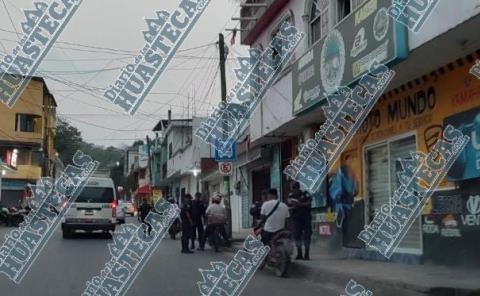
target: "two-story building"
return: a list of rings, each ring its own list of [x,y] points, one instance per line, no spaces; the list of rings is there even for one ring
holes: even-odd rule
[[[478,187],[480,183],[479,148],[476,132],[480,132],[480,81],[468,72],[479,57],[478,33],[480,5],[477,1],[463,0],[438,2],[417,32],[413,32],[386,14],[393,0],[276,0],[254,1],[248,0],[241,6],[241,43],[261,50],[269,44],[282,22],[287,21],[307,34],[303,42],[282,74],[268,91],[252,116],[249,131],[249,148],[251,152],[261,146],[263,151],[253,165],[250,160],[243,164],[243,173],[232,182],[240,182],[239,188],[244,188],[241,202],[232,203],[240,214],[238,224],[248,228],[248,205],[259,198],[260,187],[277,187],[285,200],[288,195],[290,179],[282,172],[297,155],[300,145],[313,136],[325,119],[322,107],[326,102],[324,94],[332,89],[332,85],[354,86],[374,60],[385,64],[396,72],[394,79],[379,99],[366,120],[335,163],[330,168],[330,174],[319,191],[314,194],[312,206],[313,218],[312,227],[317,247],[332,250],[342,249],[352,257],[384,259],[357,238],[358,233],[371,221],[376,209],[388,202],[399,184],[397,173],[400,169],[398,159],[408,157],[411,151],[429,152],[448,123],[471,135],[472,141],[411,227],[392,257],[391,261],[412,262],[430,261],[451,264],[478,264],[480,257],[473,247],[478,244],[480,209],[475,208],[480,202]],[[335,176],[339,173],[340,168],[348,171],[349,182],[355,184],[356,190],[350,193],[348,210],[336,213],[328,194]],[[407,16],[413,20],[423,11],[412,9],[407,11]],[[432,1],[416,0],[417,8]]]
[[[152,178],[155,180],[154,185],[164,192],[167,196],[175,198],[179,203],[188,192],[193,196],[197,192],[202,192],[200,179],[201,169],[201,158],[210,158],[210,146],[197,137],[192,137],[193,132],[205,118],[195,117],[191,119],[172,119],[169,111],[169,120],[160,120],[153,130],[153,131],[161,134],[159,143],[154,156],[154,170],[158,173]]]
[[[54,145],[56,122],[56,102],[49,90],[43,78],[33,76],[27,87],[13,107],[9,109],[5,104],[0,104],[0,158],[10,169],[5,169],[2,178],[0,201],[5,205],[17,205],[27,184],[34,184],[42,177],[57,177],[57,155]]]

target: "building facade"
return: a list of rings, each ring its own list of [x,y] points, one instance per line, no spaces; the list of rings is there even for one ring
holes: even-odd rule
[[[174,199],[180,203],[185,195],[189,193],[193,196],[196,192],[202,192],[202,186],[200,178],[201,170],[201,159],[210,157],[210,147],[200,139],[196,137],[192,137],[194,129],[199,127],[204,118],[194,117],[191,119],[175,119],[161,120],[152,131],[160,133],[157,151],[154,162],[156,174],[153,178],[158,181],[158,188],[164,192],[164,196]]]
[[[419,151],[428,152],[440,137],[446,124],[452,124],[472,137],[472,141],[435,193],[390,260],[404,262],[432,262],[450,264],[478,264],[480,257],[472,249],[478,242],[479,230],[480,195],[477,190],[480,179],[479,152],[476,134],[479,117],[480,97],[479,80],[468,72],[479,57],[478,38],[474,33],[480,22],[480,7],[472,1],[440,1],[418,32],[414,33],[387,15],[386,11],[392,4],[392,0],[303,0],[299,1],[271,0],[262,5],[248,0],[241,11],[242,44],[261,49],[268,45],[281,23],[287,21],[305,32],[306,38],[280,77],[268,91],[251,118],[248,139],[249,156],[235,169],[243,169],[242,176],[235,179],[244,190],[236,209],[240,214],[238,223],[243,228],[249,227],[248,207],[259,198],[261,188],[278,188],[283,200],[289,195],[288,178],[282,171],[298,153],[300,145],[313,136],[325,120],[322,107],[327,103],[323,95],[333,80],[352,88],[374,59],[385,64],[396,72],[395,77],[350,143],[332,166],[323,186],[313,197],[313,220],[312,227],[317,247],[329,250],[344,250],[353,257],[383,259],[357,239],[358,233],[372,220],[374,211],[390,199],[399,182],[396,176],[399,169],[398,159],[408,157],[410,152]],[[329,194],[337,175],[346,171],[349,180],[343,181],[355,185],[344,211],[339,212]],[[329,56],[330,48],[335,48],[337,56]],[[444,256],[449,253],[456,256]]]
[[[4,205],[9,206],[18,205],[27,184],[34,184],[42,177],[56,177],[58,159],[54,144],[56,121],[56,102],[53,96],[49,91],[44,80],[38,77],[33,77],[17,102],[11,109],[1,103],[0,108],[0,159],[8,166],[2,178],[0,202]]]

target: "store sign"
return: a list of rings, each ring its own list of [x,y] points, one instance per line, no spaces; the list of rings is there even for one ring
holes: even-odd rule
[[[326,36],[318,42],[298,60],[292,66],[293,114],[297,114],[320,102],[329,94],[335,92],[338,86],[348,86],[357,80],[364,74],[368,72],[371,63],[375,60],[380,63],[386,64],[400,58],[406,58],[408,53],[406,28],[391,19],[386,12],[392,3],[392,0],[371,0],[366,2],[357,10],[341,22]]]
[[[5,163],[11,167],[13,168],[17,168],[18,150],[16,149],[12,149],[14,150],[10,150],[6,151],[6,156]]]
[[[480,195],[476,195],[474,196],[470,196],[466,204],[466,207],[469,213],[469,214],[465,215],[461,215],[462,223],[465,226],[480,226]]]
[[[220,162],[219,165],[219,172],[223,175],[232,175],[233,168],[233,164],[230,162]]]

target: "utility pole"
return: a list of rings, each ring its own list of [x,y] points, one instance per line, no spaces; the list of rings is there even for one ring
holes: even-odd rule
[[[224,36],[221,32],[219,35],[219,43],[218,41],[219,49],[220,70],[221,88],[221,100],[226,103],[227,94],[226,85],[226,70],[225,66],[226,62],[226,54],[227,56],[226,49],[224,40]],[[230,176],[223,176],[223,182],[224,188],[227,193],[225,199],[225,205],[227,212],[227,232],[229,237],[232,237],[232,219],[230,189]]]
[[[152,169],[150,151],[151,147],[150,140],[149,136],[146,136],[147,145],[148,161],[149,179],[150,195],[150,201],[153,202],[153,192],[152,174]]]

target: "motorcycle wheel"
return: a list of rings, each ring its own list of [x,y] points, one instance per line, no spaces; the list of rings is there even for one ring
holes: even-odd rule
[[[288,274],[287,273],[290,263],[290,257],[288,253],[284,248],[280,247],[279,247],[277,251],[276,257],[277,261],[275,268],[275,273],[277,277],[284,277]]]

